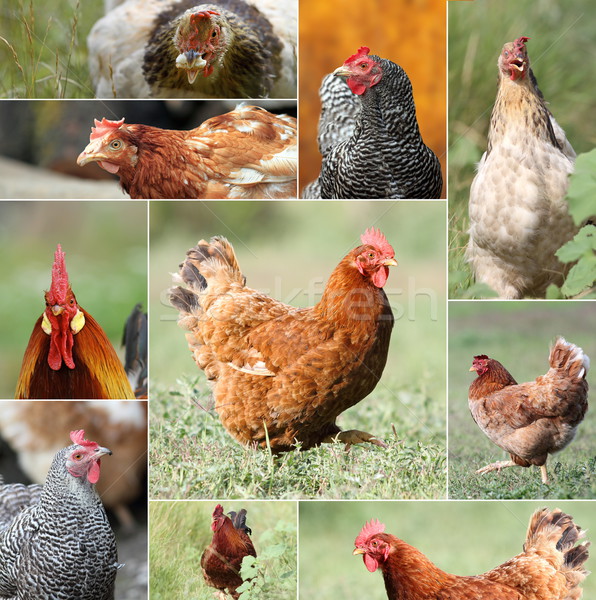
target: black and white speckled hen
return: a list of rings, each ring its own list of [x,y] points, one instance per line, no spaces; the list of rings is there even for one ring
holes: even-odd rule
[[[442,175],[439,161],[431,149],[425,145],[420,134],[410,80],[404,70],[392,61],[369,54],[369,48],[361,47],[358,52],[347,59],[342,66],[334,71],[333,76],[346,77],[346,89],[331,80],[329,75],[324,79],[320,91],[322,110],[319,126],[319,147],[323,158],[320,178],[304,189],[303,197],[341,198],[439,198],[442,187]]]
[[[20,484],[0,484],[0,598],[7,600],[49,599],[54,600],[114,600],[114,583],[118,567],[116,543],[102,504],[94,486],[100,476],[100,458],[111,451],[85,439],[83,430],[71,432],[72,445],[59,451],[55,457],[43,487],[36,485],[27,487]]]
[[[527,36],[504,45],[498,61],[499,83],[488,135],[488,146],[478,166],[478,172],[471,186],[469,203],[470,235],[467,256],[477,280],[491,286],[502,298],[543,297],[550,283],[561,284],[565,270],[554,253],[578,231],[569,214],[565,198],[569,176],[574,170],[575,152],[549,110],[532,72],[526,46]]]
[[[98,97],[140,97],[255,98],[266,97],[296,98],[296,67],[297,3],[293,0],[218,0],[201,4],[195,0],[128,0],[109,12],[95,24],[88,38],[90,73]]]

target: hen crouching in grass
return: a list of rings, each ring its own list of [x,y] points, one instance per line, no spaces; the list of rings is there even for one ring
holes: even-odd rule
[[[214,237],[189,250],[174,281],[184,284],[170,290],[170,302],[180,311],[179,326],[188,331],[187,339],[197,365],[204,371],[213,391],[216,410],[225,428],[241,444],[268,447],[276,454],[299,447],[305,450],[336,439],[348,445],[365,442],[384,447],[383,442],[371,434],[356,430],[341,431],[335,422],[340,414],[367,396],[377,385],[385,367],[393,321],[393,315],[383,288],[387,280],[390,266],[397,265],[394,250],[381,232],[371,227],[361,237],[361,244],[346,255],[331,275],[319,303],[311,308],[297,309],[247,287],[232,247],[224,237]]]

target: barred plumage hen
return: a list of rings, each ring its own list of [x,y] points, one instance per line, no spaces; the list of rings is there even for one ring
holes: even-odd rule
[[[29,600],[45,598],[55,600],[113,600],[116,574],[119,567],[115,538],[94,485],[100,477],[100,458],[112,451],[84,438],[84,430],[71,431],[72,445],[59,451],[55,457],[43,487],[36,485],[27,487],[20,484],[0,484],[0,598],[8,600]]]
[[[324,77],[320,90],[322,107],[318,139],[322,160],[320,177],[304,189],[302,196],[307,198],[440,198],[442,186],[441,164],[433,151],[424,144],[419,130],[411,83],[403,68],[389,60],[369,54],[369,48],[361,47],[356,54],[351,56],[332,74]],[[334,77],[346,78],[345,82],[334,81]]]

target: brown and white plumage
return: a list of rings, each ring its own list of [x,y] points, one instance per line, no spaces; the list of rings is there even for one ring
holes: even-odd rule
[[[469,405],[472,416],[479,427],[494,443],[510,454],[511,460],[494,463],[477,471],[483,473],[517,465],[525,467],[536,465],[541,466],[542,482],[547,483],[546,461],[549,454],[562,450],[572,441],[588,407],[587,399],[588,385],[586,378],[590,363],[589,357],[577,346],[558,337],[550,351],[549,358],[549,371],[532,382],[518,384],[501,363],[484,355],[475,356],[471,369],[479,375],[472,383],[469,390]]]
[[[550,283],[561,284],[565,269],[555,256],[556,251],[578,231],[569,214],[565,197],[569,176],[574,170],[575,154],[563,131],[550,112],[533,76],[525,43],[529,38],[522,37],[513,42],[505,44],[498,61],[499,83],[488,136],[488,147],[478,166],[478,172],[471,186],[469,203],[470,235],[467,256],[477,280],[486,283],[504,298],[521,298],[525,296],[543,296]]]
[[[78,158],[77,163],[81,166],[96,161],[104,169],[119,176],[122,187],[132,198],[159,199],[235,198],[246,199],[290,198],[296,196],[297,151],[296,142],[296,119],[290,116],[273,114],[260,107],[240,104],[233,111],[208,119],[198,127],[189,131],[167,130],[140,124],[125,124],[123,119],[119,121],[96,120],[88,145]]]
[[[261,97],[296,98],[296,73],[297,3],[292,0],[218,0],[211,2],[196,0],[127,0],[109,12],[95,24],[88,38],[90,70],[97,97],[141,97],[254,98]]]

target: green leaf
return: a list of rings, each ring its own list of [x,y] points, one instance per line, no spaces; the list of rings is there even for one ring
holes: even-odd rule
[[[547,287],[545,298],[550,300],[557,299],[563,299],[564,297],[559,287],[554,284],[552,284]]]
[[[588,256],[596,250],[596,227],[593,225],[586,225],[577,233],[575,237],[564,245],[556,252],[556,256],[564,263],[574,262],[579,259],[584,255]]]
[[[576,224],[580,224],[586,219],[596,214],[596,207],[595,203],[596,193],[596,148],[589,152],[578,155],[576,160],[574,173],[570,176],[570,181],[567,194],[567,198],[569,205],[569,210]]]
[[[277,544],[275,545],[266,547],[260,554],[261,558],[266,559],[275,558],[281,555],[288,550],[285,544]]]
[[[587,288],[593,286],[596,279],[596,255],[592,254],[581,258],[571,269],[561,289],[564,294],[568,296],[575,296]]]

